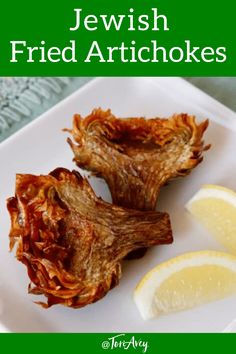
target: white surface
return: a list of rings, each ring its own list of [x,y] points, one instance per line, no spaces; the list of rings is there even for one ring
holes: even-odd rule
[[[108,78],[94,80],[29,125],[18,132],[0,145],[1,182],[0,187],[0,222],[1,236],[0,259],[0,322],[11,331],[26,332],[113,332],[221,332],[236,316],[236,296],[188,311],[165,316],[149,321],[143,321],[132,299],[134,287],[144,274],[159,263],[172,257],[185,252],[203,249],[222,249],[188,213],[183,207],[202,185],[210,183],[222,185],[236,190],[236,161],[235,157],[236,145],[236,114],[183,80],[176,78]],[[205,138],[206,142],[212,144],[211,150],[205,154],[205,160],[187,177],[174,181],[162,190],[159,200],[158,208],[170,212],[174,235],[174,244],[153,248],[140,260],[126,262],[123,267],[123,276],[119,286],[110,291],[107,296],[97,303],[78,310],[57,306],[44,310],[32,302],[38,298],[27,294],[28,279],[25,266],[16,261],[13,254],[9,254],[8,247],[9,217],[5,205],[6,198],[14,194],[15,173],[26,173],[45,174],[57,167],[61,166],[71,169],[76,168],[72,162],[72,153],[66,142],[67,134],[60,131],[64,127],[71,127],[72,115],[76,112],[86,115],[94,108],[100,106],[104,108],[111,108],[114,113],[121,116],[169,116],[176,112],[186,112],[197,115],[199,119],[209,117],[211,122]],[[92,184],[98,194],[109,200],[109,195],[105,182],[93,179]],[[232,129],[224,128],[224,125]],[[218,125],[214,121],[223,125]]]

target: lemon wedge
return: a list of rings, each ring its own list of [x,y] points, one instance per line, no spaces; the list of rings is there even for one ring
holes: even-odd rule
[[[196,218],[226,249],[235,254],[236,254],[236,193],[229,189],[215,185],[205,185],[199,190],[187,204],[186,207],[189,212],[196,217]]]
[[[136,288],[134,294],[134,300],[140,312],[143,319],[149,319],[160,315],[192,308],[208,302],[221,299],[236,292],[236,257],[230,254],[213,251],[199,251],[185,254],[169,260],[157,266],[145,275]]]

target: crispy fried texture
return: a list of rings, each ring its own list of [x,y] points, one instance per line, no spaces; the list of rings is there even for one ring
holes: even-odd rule
[[[115,117],[110,110],[104,111],[95,108],[90,115],[83,119],[78,115],[74,115],[73,129],[68,131],[73,135],[74,143],[69,137],[68,141],[74,153],[74,160],[79,167],[86,169],[105,179],[109,187],[114,204],[138,210],[154,210],[156,206],[158,195],[161,187],[174,177],[187,175],[196,166],[202,161],[202,153],[211,146],[205,146],[202,137],[208,125],[208,121],[197,124],[194,116],[183,114],[175,115],[169,119],[152,119],[136,118],[120,119]]]
[[[39,302],[44,308],[58,303],[71,307],[78,308],[94,302],[101,298],[113,287],[118,284],[121,274],[121,261],[130,251],[159,244],[172,243],[172,234],[168,214],[156,212],[143,212],[126,209],[106,203],[95,195],[87,180],[82,178],[78,172],[71,172],[63,168],[54,170],[50,175],[43,176],[25,175],[18,174],[16,178],[16,196],[8,199],[8,208],[11,217],[10,250],[17,243],[16,258],[27,266],[29,276],[32,283],[29,287],[29,292],[35,294],[44,294],[47,298],[47,304]]]

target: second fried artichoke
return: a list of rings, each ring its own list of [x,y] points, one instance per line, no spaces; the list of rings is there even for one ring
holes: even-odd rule
[[[190,171],[202,161],[202,153],[209,148],[209,145],[205,146],[202,137],[208,125],[208,121],[197,124],[194,116],[183,114],[175,115],[169,119],[154,119],[134,118],[120,119],[115,117],[110,110],[106,111],[97,108],[83,120],[80,115],[75,115],[72,130],[68,130],[72,135],[74,141],[67,139],[74,153],[74,160],[79,167],[86,169],[105,179],[109,187],[114,204],[138,210],[155,210],[158,196],[161,187],[174,177],[187,175]]]

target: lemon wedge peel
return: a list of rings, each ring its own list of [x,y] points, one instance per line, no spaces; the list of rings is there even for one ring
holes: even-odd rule
[[[191,205],[192,207],[193,202],[208,198],[218,199],[223,200],[227,202],[236,208],[236,193],[233,191],[225,187],[221,186],[208,184],[209,185],[203,185],[201,189],[190,199],[186,205],[187,210],[191,210]]]

